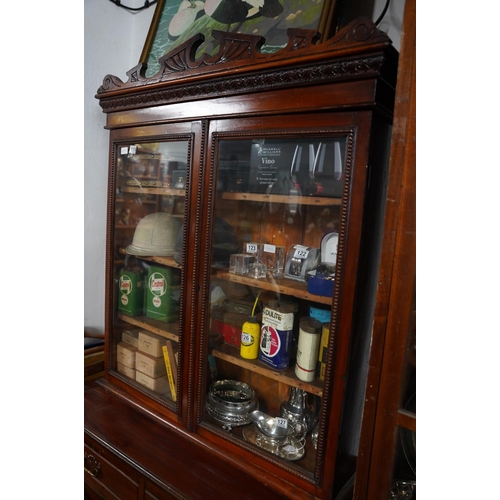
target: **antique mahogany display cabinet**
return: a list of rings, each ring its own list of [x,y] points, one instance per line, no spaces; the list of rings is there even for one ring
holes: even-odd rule
[[[147,79],[143,63],[129,71],[127,83],[108,75],[96,95],[107,118],[110,140],[106,272],[106,376],[85,390],[85,491],[87,498],[328,499],[337,497],[356,469],[367,383],[381,245],[398,55],[387,36],[366,19],[357,19],[324,43],[316,43],[316,32],[290,29],[288,46],[273,54],[262,54],[260,36],[213,32],[220,45],[216,55],[196,55],[202,38],[196,36],[160,59],[161,71]]]

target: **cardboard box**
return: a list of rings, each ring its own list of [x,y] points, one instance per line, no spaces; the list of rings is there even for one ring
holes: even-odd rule
[[[135,357],[138,350],[137,348],[131,345],[124,342],[120,342],[117,346],[117,362],[129,368],[135,369]]]
[[[148,354],[153,357],[160,357],[163,355],[162,351],[162,347],[165,343],[165,339],[160,336],[150,332],[141,330],[139,333],[139,338],[138,340],[139,344],[138,349],[142,352]]]
[[[117,363],[117,371],[134,380],[135,380],[136,376],[136,370],[132,368],[130,368],[120,363]]]
[[[122,341],[135,347],[138,348],[138,338],[140,329],[136,329],[132,330],[122,331]]]
[[[146,387],[151,390],[161,394],[170,393],[170,390],[167,375],[155,378],[150,377],[136,370],[136,381],[140,384]]]
[[[317,367],[317,375],[320,380],[325,380],[326,361],[328,350],[330,323],[324,323],[322,326],[322,331],[319,351]]]
[[[146,316],[150,318],[166,322],[178,321],[179,313],[180,285],[180,270],[175,268],[150,265],[148,269],[148,276],[146,289]]]
[[[136,352],[136,370],[142,372],[142,373],[151,377],[156,378],[163,375],[166,375],[166,371],[165,362],[163,357],[154,357],[140,351]]]

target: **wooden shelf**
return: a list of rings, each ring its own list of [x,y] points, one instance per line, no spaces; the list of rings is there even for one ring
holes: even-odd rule
[[[179,269],[182,269],[182,266],[176,262],[174,258],[170,256],[136,256],[138,259],[163,265]],[[122,254],[127,255],[126,248],[120,248],[119,251]]]
[[[416,432],[416,414],[412,412],[403,409],[399,409],[396,419],[397,425],[401,426],[414,432]]]
[[[284,195],[252,193],[239,193],[227,192],[222,194],[222,199],[239,201],[240,200],[244,201],[267,202],[287,204],[293,203],[303,205],[324,206],[341,205],[341,198],[318,197],[310,196],[302,196]]]
[[[287,466],[301,471],[305,470],[312,475],[316,462],[316,457],[317,453],[312,443],[311,437],[309,434],[306,439],[306,450],[303,458],[297,461],[287,461],[282,458],[278,458],[277,456],[266,450],[272,458],[274,460],[282,461],[282,463],[287,463]],[[256,445],[254,439],[254,433],[248,431],[253,424],[250,424],[242,426],[234,426],[231,430],[231,435],[236,438],[244,442],[249,446],[264,450],[260,446]],[[206,413],[204,416],[204,420],[202,426],[215,430],[215,432],[219,432],[222,424]],[[245,434],[252,436],[253,439],[249,439],[245,438]]]
[[[331,305],[332,299],[331,297],[322,296],[311,294],[307,291],[307,284],[284,278],[273,278],[257,279],[246,276],[231,273],[227,270],[218,270],[216,273],[217,278],[254,287],[275,292],[279,292],[280,294],[289,295],[297,298],[322,304]]]
[[[118,314],[117,316],[120,320],[145,330],[176,342],[179,342],[179,327],[178,323],[167,323],[141,316],[132,317],[122,314]]]
[[[175,268],[180,269],[182,269],[182,266],[175,261],[173,257],[163,257],[157,256],[147,257],[137,256],[139,259],[144,260],[150,262],[161,264],[166,266]]]
[[[152,200],[142,200],[142,204],[147,203],[155,205],[156,203],[156,201]],[[125,198],[119,197],[115,199],[116,204],[117,203],[123,203],[125,202]]]
[[[265,366],[258,360],[249,360],[241,358],[237,347],[227,344],[223,345],[212,349],[212,355],[217,358],[221,359],[251,371],[291,386],[305,390],[307,392],[321,397],[323,393],[323,386],[322,382],[318,380],[311,383],[304,382],[295,377],[294,368],[290,368],[285,371],[275,371],[270,369]]]
[[[181,197],[185,196],[185,189],[180,189],[161,187],[125,186],[121,186],[121,191],[124,193],[150,194],[177,196]]]

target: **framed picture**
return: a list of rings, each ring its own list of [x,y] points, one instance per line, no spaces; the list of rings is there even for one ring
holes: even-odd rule
[[[255,34],[264,37],[265,43],[261,49],[262,53],[274,53],[288,44],[287,28],[303,28],[316,30],[320,33],[322,41],[330,37],[336,28],[335,22],[337,7],[343,0],[187,0],[158,0],[154,15],[142,53],[140,62],[148,65],[146,77],[154,76],[160,69],[158,59],[198,33],[203,33],[205,40],[198,50],[197,57],[204,53],[216,54],[218,41],[211,36],[213,30]]]

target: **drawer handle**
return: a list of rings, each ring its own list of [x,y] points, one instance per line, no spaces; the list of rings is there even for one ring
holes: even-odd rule
[[[96,459],[93,455],[89,454],[86,452],[84,452],[84,471],[93,477],[97,477],[100,475],[101,469],[101,465]]]

